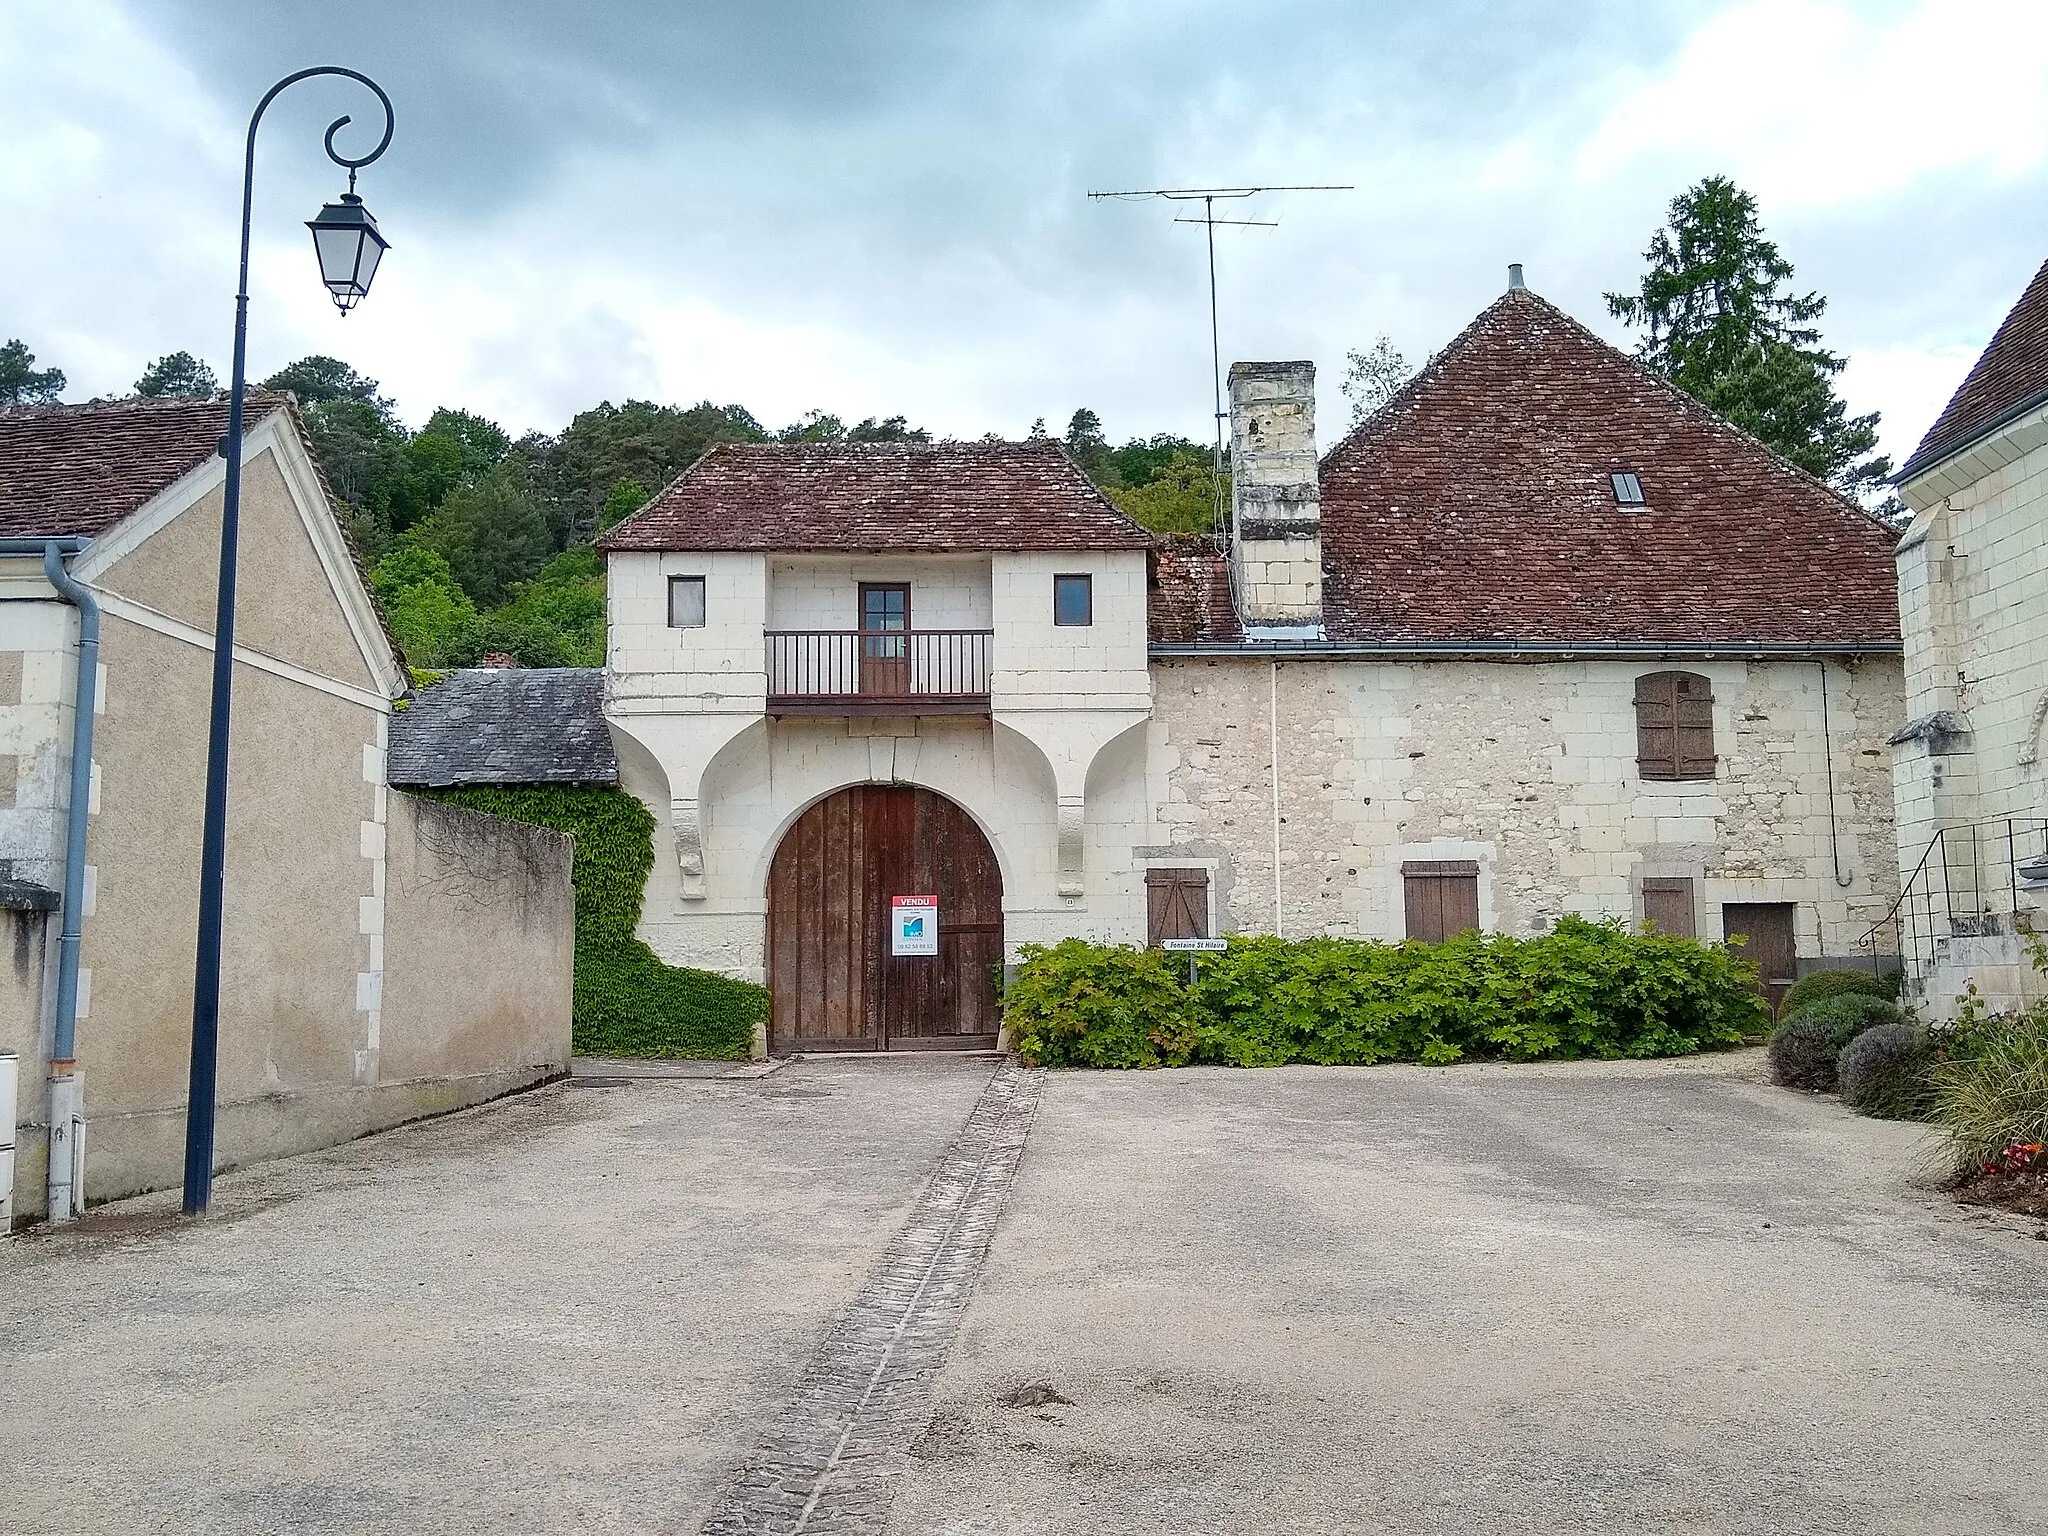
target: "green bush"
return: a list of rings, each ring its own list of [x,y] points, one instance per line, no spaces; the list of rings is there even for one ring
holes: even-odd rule
[[[1785,1087],[1823,1092],[1835,1089],[1837,1078],[1837,1054],[1835,1022],[1809,1008],[1788,1015],[1773,1029],[1768,1042],[1768,1055],[1775,1081]]]
[[[1786,1012],[1769,1039],[1769,1052],[1774,1074],[1782,1086],[1830,1092],[1836,1087],[1838,1058],[1845,1047],[1868,1029],[1898,1022],[1899,1010],[1885,998],[1862,991],[1848,991],[1808,1003]]]
[[[1913,1024],[1897,1021],[1875,1025],[1855,1037],[1840,1053],[1837,1069],[1839,1088],[1844,1101],[1869,1116],[1894,1119],[1920,1119],[1926,1115],[1932,1090],[1928,1074],[1934,1056],[1925,1032]]]
[[[1788,1014],[1806,1005],[1846,994],[1859,994],[1897,1001],[1900,978],[1897,970],[1881,975],[1856,970],[1832,969],[1813,972],[1797,981],[1788,989],[1781,1006],[1781,1014]]]
[[[1233,938],[1225,952],[1200,958],[1196,986],[1188,988],[1181,956],[1070,940],[1054,947],[1028,946],[1004,1004],[1014,1042],[1026,1060],[1060,1066],[1355,1064],[1394,1060],[1446,1063],[1466,1057],[1503,1059],[1657,1057],[1736,1043],[1768,1021],[1751,987],[1756,971],[1719,947],[1568,917],[1550,934],[1535,938],[1469,934],[1438,944],[1319,939]]]
[[[1161,951],[1117,949],[1070,938],[1052,947],[1024,946],[1024,961],[1004,997],[1005,1014],[1021,1053],[1031,1060],[1077,1066],[1133,1068],[1184,1064],[1194,1045],[1195,1021],[1179,958]]]
[[[1959,1173],[1971,1172],[2017,1143],[2048,1143],[2048,1001],[2021,1014],[2004,1016],[1968,1015],[1957,1029],[1936,1034],[1937,1059],[1931,1070],[1932,1090],[1930,1117],[1948,1133]]]
[[[755,1025],[768,1017],[768,993],[764,987],[703,971],[666,965],[634,934],[653,857],[654,819],[636,797],[614,788],[570,786],[474,786],[419,793],[478,811],[567,833],[574,841],[575,947],[573,1046],[580,1054],[738,1059],[749,1055]]]

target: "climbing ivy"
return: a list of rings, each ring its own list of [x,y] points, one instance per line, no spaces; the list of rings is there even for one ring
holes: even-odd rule
[[[668,966],[634,935],[653,854],[654,819],[638,799],[617,788],[568,786],[470,786],[417,792],[466,808],[567,833],[574,842],[575,948],[573,1043],[579,1054],[738,1059],[749,1054],[755,1025],[768,1017],[768,992],[764,987],[700,970]]]

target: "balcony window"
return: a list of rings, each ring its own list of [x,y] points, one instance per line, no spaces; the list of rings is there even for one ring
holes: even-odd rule
[[[669,580],[668,596],[669,606],[668,622],[670,627],[681,628],[703,627],[706,622],[705,578],[701,576],[672,576]]]
[[[1092,624],[1092,577],[1086,574],[1062,574],[1054,576],[1054,623],[1060,626],[1088,626]]]

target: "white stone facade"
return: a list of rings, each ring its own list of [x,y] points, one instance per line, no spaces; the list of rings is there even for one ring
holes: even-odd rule
[[[1582,661],[1530,662],[1193,659],[1157,662],[1148,769],[1159,825],[1138,862],[1215,862],[1211,893],[1222,930],[1403,938],[1403,861],[1470,859],[1478,864],[1481,927],[1524,934],[1546,930],[1562,913],[1641,919],[1644,877],[1694,879],[1698,936],[1718,940],[1724,902],[1796,902],[1798,955],[1850,957],[1895,894],[1886,740],[1901,697],[1897,658],[1826,661],[1828,698],[1823,729],[1820,661]],[[1713,681],[1718,773],[1712,782],[1644,782],[1637,773],[1634,680],[1641,673],[1682,666]]]
[[[2048,892],[2028,890],[2015,867],[2043,851],[2048,829],[2048,513],[2048,407],[2027,414],[1921,472],[1901,488],[1916,515],[1899,548],[1900,601],[1906,648],[1905,719],[1919,726],[1893,747],[1901,874],[1913,880],[1901,921],[1924,937],[1906,944],[1926,1006],[1943,1014],[1972,981],[1994,1007],[2011,1007],[2041,994],[2016,927],[2048,932]]]
[[[1145,825],[1142,727],[1152,708],[1146,652],[1146,561],[1143,551],[1039,551],[965,558],[943,555],[832,557],[615,552],[609,558],[611,645],[607,707],[625,785],[655,812],[660,852],[643,911],[641,935],[664,959],[759,979],[764,971],[767,873],[782,834],[808,806],[848,784],[893,783],[929,786],[965,807],[987,834],[1002,866],[1008,943],[1088,932],[1121,936],[1143,921],[1143,895],[1122,878],[1135,828]],[[766,630],[782,628],[854,629],[861,581],[908,583],[913,627],[992,629],[987,714],[876,716],[854,713],[770,717]],[[665,584],[671,575],[706,576],[706,623],[698,629],[668,627]],[[1053,578],[1065,574],[1090,577],[1093,615],[1085,627],[1054,623]]]

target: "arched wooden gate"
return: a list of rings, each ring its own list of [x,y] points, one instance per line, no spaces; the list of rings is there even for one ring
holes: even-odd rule
[[[809,808],[786,833],[772,861],[768,895],[768,972],[772,994],[771,1051],[991,1048],[1000,1029],[996,971],[1003,957],[1001,875],[993,851],[979,828],[956,804],[925,788],[864,785],[840,790]],[[935,897],[936,955],[895,953],[892,897]]]

